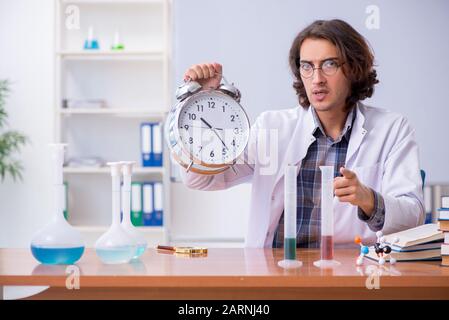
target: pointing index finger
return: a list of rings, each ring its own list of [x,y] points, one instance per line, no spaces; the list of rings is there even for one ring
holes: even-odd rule
[[[345,178],[350,179],[355,178],[356,176],[356,174],[352,171],[344,167],[341,167],[340,170],[340,172]]]

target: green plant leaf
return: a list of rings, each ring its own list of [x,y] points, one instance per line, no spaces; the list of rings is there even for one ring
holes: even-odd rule
[[[29,142],[28,138],[23,134],[17,131],[12,130],[1,133],[2,129],[7,123],[7,113],[5,109],[6,98],[9,94],[10,90],[9,88],[10,84],[9,80],[0,80],[0,175],[1,181],[4,181],[6,175],[10,175],[15,182],[18,179],[23,180],[22,175],[23,167],[20,161],[11,159],[12,154],[20,151],[20,148]]]

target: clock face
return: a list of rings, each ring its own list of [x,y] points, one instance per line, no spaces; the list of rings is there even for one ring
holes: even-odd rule
[[[179,135],[183,148],[192,158],[197,160],[203,164],[212,166],[227,163],[232,163],[244,150],[248,141],[249,135],[249,122],[246,113],[238,103],[233,99],[225,94],[215,91],[204,91],[193,96],[187,101],[180,111],[178,121],[178,129]]]

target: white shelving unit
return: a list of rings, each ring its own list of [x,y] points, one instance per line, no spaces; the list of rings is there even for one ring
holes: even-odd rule
[[[163,122],[171,104],[170,72],[171,54],[171,0],[56,0],[55,26],[55,141],[68,143],[67,157],[100,157],[106,161],[133,160],[141,165],[140,146],[140,122]],[[106,231],[111,222],[111,191],[109,171],[108,167],[65,167],[63,171],[69,187],[69,222],[81,231],[88,246],[92,246],[100,235]],[[164,167],[135,167],[133,181],[162,181],[164,185],[164,214],[162,227],[139,227],[148,239],[150,245],[169,242],[170,210],[170,164],[164,142]],[[92,109],[64,108],[63,99],[105,99],[108,107]],[[90,26],[94,27],[94,34],[100,45],[99,50],[83,50],[83,44]],[[67,28],[65,22],[68,17],[68,6],[75,6],[79,14],[79,29]],[[125,50],[115,51],[109,49],[116,31],[120,32],[121,41],[125,46]]]
[[[124,61],[129,60],[154,61],[163,61],[164,57],[164,52],[139,51],[129,52],[103,51],[93,52],[85,51],[69,51],[65,52],[61,52],[57,53],[58,56],[67,60],[120,60]]]

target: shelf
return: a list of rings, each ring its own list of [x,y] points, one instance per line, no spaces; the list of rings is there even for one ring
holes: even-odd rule
[[[102,233],[106,232],[109,228],[109,226],[74,226],[78,231],[88,233]],[[164,227],[154,226],[141,226],[137,227],[138,230],[145,234],[158,233],[164,232]]]
[[[162,51],[158,50],[138,51],[108,51],[102,50],[94,51],[80,50],[78,51],[62,51],[55,53],[60,57],[65,60],[111,60],[128,61],[132,60],[145,61],[163,61],[166,53]]]
[[[100,168],[94,167],[95,168],[87,167],[64,167],[63,169],[63,173],[70,174],[109,174],[110,172],[110,168],[108,167],[98,167]],[[165,171],[166,170],[162,167],[135,167],[137,168],[133,168],[133,174],[159,174],[163,175]]]
[[[62,0],[61,2],[64,4],[163,4],[165,0]]]
[[[80,155],[94,151],[95,155],[104,160],[128,158],[138,160],[133,172],[133,182],[157,181],[163,183],[164,227],[144,226],[137,228],[143,233],[149,244],[168,243],[170,224],[170,166],[165,160],[162,167],[141,167],[140,152],[140,122],[163,122],[168,112],[171,99],[170,79],[172,21],[171,0],[56,0],[55,21],[55,42],[52,54],[55,65],[55,95],[54,100],[55,142],[65,141],[74,146],[73,155]],[[69,215],[77,230],[82,232],[86,247],[92,247],[101,235],[109,229],[110,201],[109,187],[101,190],[110,179],[110,168],[102,163],[100,167],[88,166],[91,162],[80,162],[83,166],[63,167],[64,177],[69,184]],[[86,108],[63,108],[62,102],[66,99],[102,99],[106,102],[104,108],[88,108],[93,105],[78,105]],[[83,47],[90,26],[94,26],[94,35],[101,43],[100,49],[86,51]],[[77,9],[81,18],[78,28],[66,27],[69,5],[74,13]],[[110,41],[117,30],[125,45],[125,50],[110,50]]]
[[[60,109],[60,113],[63,115],[108,115],[128,117],[145,117],[153,119],[162,121],[165,117],[166,111],[157,111],[141,109],[130,109],[122,108],[124,109],[116,108],[94,108],[90,109],[86,108],[81,108],[77,109],[73,108],[72,109]]]

